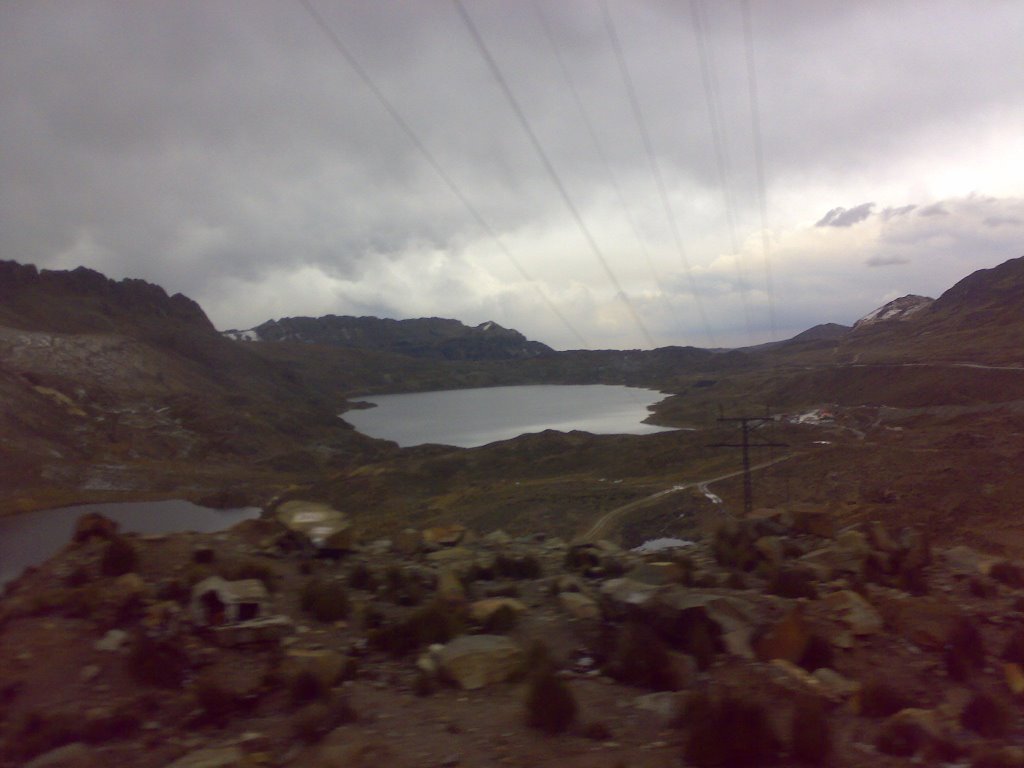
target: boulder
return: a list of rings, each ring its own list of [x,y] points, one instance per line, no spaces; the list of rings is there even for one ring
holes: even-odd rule
[[[217,626],[213,628],[214,637],[219,645],[226,647],[232,647],[251,644],[279,643],[284,636],[294,631],[294,626],[291,620],[287,616],[275,615],[251,620]]]
[[[95,748],[86,745],[80,742],[76,742],[49,751],[36,757],[23,765],[23,768],[98,768],[107,761],[100,760]]]
[[[438,651],[437,660],[440,668],[445,675],[466,690],[478,689],[488,685],[503,682],[520,672],[525,657],[521,647],[508,637],[497,635],[472,635],[455,638]]]
[[[498,611],[505,608],[517,615],[526,610],[526,605],[518,599],[506,597],[493,597],[474,602],[469,607],[469,616],[472,621],[481,624],[485,623]]]
[[[610,579],[601,586],[601,605],[606,616],[611,619],[625,619],[641,614],[651,606],[659,588],[655,586],[641,583],[628,578]]]
[[[348,516],[324,503],[308,501],[295,500],[282,503],[276,510],[277,519],[289,530],[304,536],[318,549],[330,551],[345,551],[353,549],[355,542],[355,531]]]
[[[234,746],[210,748],[201,749],[190,752],[172,763],[168,764],[165,768],[247,768],[251,765],[242,750]]]
[[[422,548],[423,542],[422,534],[418,530],[411,528],[406,528],[396,534],[392,540],[392,549],[396,552],[402,555],[407,556],[415,554]]]
[[[466,535],[467,527],[457,524],[452,525],[438,526],[425,529],[422,533],[422,540],[424,544],[434,547],[452,547],[462,542]]]
[[[439,570],[437,577],[437,596],[443,601],[454,604],[462,604],[466,599],[466,595],[465,588],[453,569],[445,567]]]
[[[580,592],[566,591],[558,593],[558,601],[564,611],[573,618],[583,620],[596,619],[600,617],[600,609],[596,601]]]
[[[793,527],[798,532],[810,534],[829,539],[835,535],[835,518],[828,510],[811,505],[795,505],[789,511]]]
[[[759,660],[783,659],[796,664],[803,656],[811,637],[810,631],[804,619],[802,608],[798,604],[783,619],[771,627],[754,642],[753,646]]]
[[[829,595],[822,600],[830,609],[839,614],[839,619],[846,624],[854,634],[859,636],[877,634],[883,630],[883,619],[875,608],[857,593],[850,590],[843,590]]]

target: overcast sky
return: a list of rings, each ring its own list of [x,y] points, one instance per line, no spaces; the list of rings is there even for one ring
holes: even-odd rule
[[[136,0],[125,2],[6,0],[0,4],[0,257],[57,269],[86,265],[115,278],[140,277],[196,299],[219,328],[247,328],[273,317],[332,314],[455,317],[471,325],[493,320],[556,347],[736,346],[789,336],[823,321],[848,324],[892,298],[911,293],[936,296],[968,273],[1024,254],[1024,3],[1017,0],[750,1],[748,39],[741,0],[462,0],[308,0],[313,12],[299,0]]]

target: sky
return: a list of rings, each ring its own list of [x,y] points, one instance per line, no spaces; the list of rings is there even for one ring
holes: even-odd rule
[[[148,0],[58,3],[7,0],[0,5],[0,257],[51,269],[89,267],[114,278],[142,278],[198,300],[218,329],[245,328],[285,316],[453,317],[471,325],[494,321],[557,348],[733,347],[790,337],[821,322],[849,323],[905,293],[937,296],[967,274],[1024,254],[1024,4],[1017,0],[460,0]]]

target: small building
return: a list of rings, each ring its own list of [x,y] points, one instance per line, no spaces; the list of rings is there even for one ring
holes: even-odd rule
[[[260,580],[252,579],[229,581],[217,576],[212,576],[196,584],[192,591],[191,610],[193,619],[198,625],[214,627],[222,625],[249,621],[265,617],[267,613],[269,598],[266,588]]]

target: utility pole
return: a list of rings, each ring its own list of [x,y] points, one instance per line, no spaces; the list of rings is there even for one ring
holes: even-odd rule
[[[760,448],[789,447],[786,443],[751,441],[751,432],[772,419],[769,415],[758,417],[751,416],[729,417],[719,416],[718,422],[737,422],[741,425],[742,439],[741,443],[722,443],[710,444],[706,447],[717,447],[742,448],[744,504],[744,516],[749,516],[752,511],[752,480],[750,468],[750,448]]]

